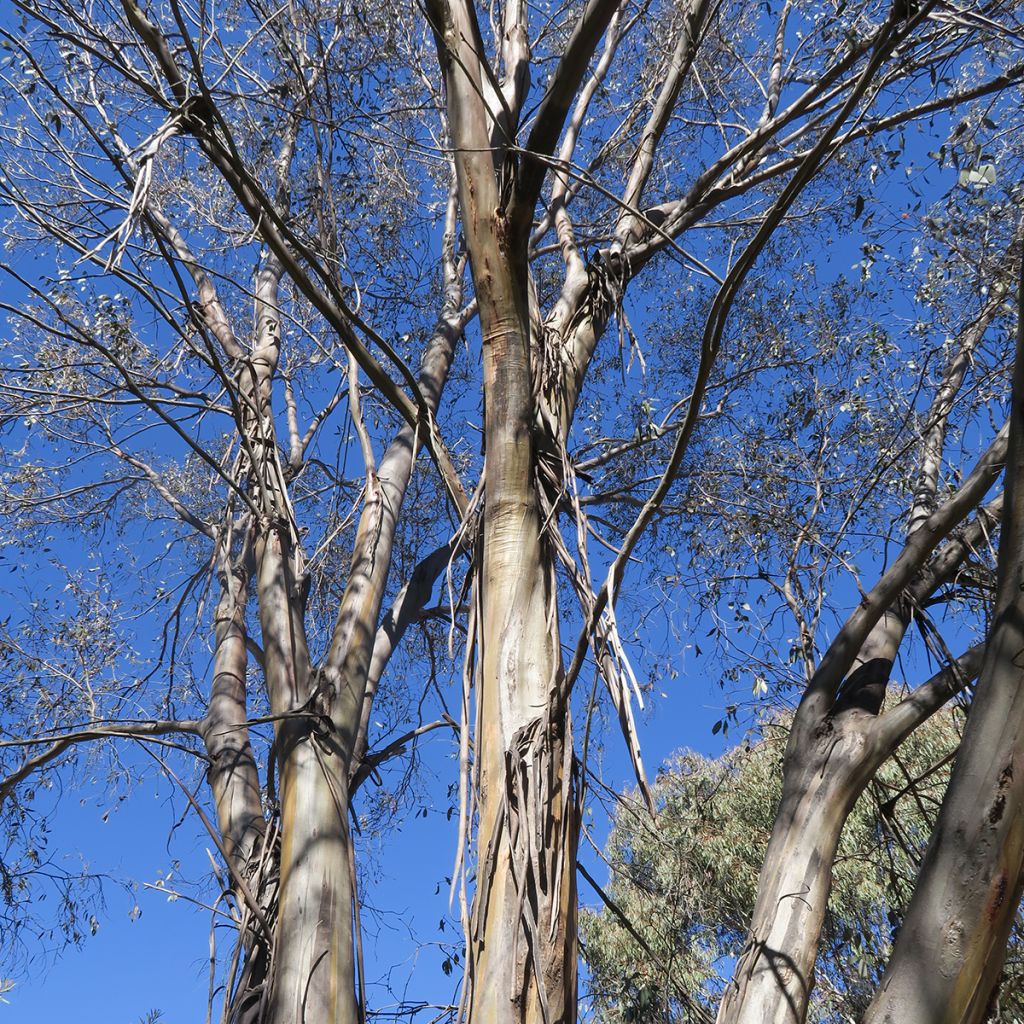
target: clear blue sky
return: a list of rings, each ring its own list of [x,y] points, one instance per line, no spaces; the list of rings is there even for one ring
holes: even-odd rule
[[[113,883],[106,885],[108,904],[99,917],[99,932],[55,959],[41,951],[0,1007],[0,1024],[31,1024],[72,1018],[79,1024],[134,1024],[150,1010],[161,1010],[167,1024],[191,1024],[206,1018],[210,916],[182,899],[170,901],[165,893],[144,888],[170,873],[175,860],[174,877],[200,878],[208,869],[207,841],[191,815],[171,835],[171,828],[183,809],[166,782],[150,778],[128,799],[111,808],[100,784],[66,792],[50,843],[55,855],[83,859],[94,869],[139,885],[133,897]],[[365,851],[374,868],[363,896],[366,970],[372,1005],[380,1009],[386,1002],[385,987],[389,983],[401,999],[445,1000],[452,995],[458,970],[449,978],[440,969],[447,953],[436,942],[458,940],[457,921],[448,913],[448,883],[454,858],[455,829],[447,817],[446,785],[456,776],[448,737],[438,732],[427,739],[427,816],[409,815],[400,829]],[[691,656],[677,659],[678,678],[664,681],[651,695],[652,707],[639,718],[645,762],[651,778],[668,755],[681,747],[717,755],[728,741],[710,732],[730,698],[719,689],[717,666],[707,657],[698,661]],[[603,733],[603,776],[611,785],[629,786],[633,779],[614,722]],[[858,259],[857,236],[836,245],[837,269],[846,270]],[[583,843],[582,854],[595,877],[603,880],[606,874]],[[638,675],[644,676],[644,649],[633,647]],[[597,900],[581,878],[580,898],[591,905]],[[595,840],[603,841],[606,825],[595,824]],[[449,920],[445,932],[439,932],[440,920]],[[135,900],[142,914],[133,919]],[[642,335],[643,322],[633,323]],[[900,189],[899,203],[908,199]]]

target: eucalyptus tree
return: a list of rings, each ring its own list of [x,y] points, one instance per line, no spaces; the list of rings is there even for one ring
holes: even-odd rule
[[[1014,328],[1016,185],[989,190],[957,187],[889,249],[876,267],[868,229],[859,267],[825,287],[807,262],[791,277],[764,285],[745,311],[743,349],[754,359],[772,349],[786,353],[786,371],[769,390],[756,381],[731,395],[686,475],[691,494],[679,510],[677,574],[703,608],[686,653],[688,668],[720,671],[733,700],[715,732],[741,721],[740,705],[798,705],[788,747],[778,766],[786,782],[778,808],[767,786],[758,821],[775,822],[772,843],[759,848],[751,835],[740,845],[762,870],[759,887],[744,891],[740,877],[723,868],[744,895],[713,942],[708,931],[695,936],[691,960],[671,945],[653,972],[681,1018],[706,1016],[710,1000],[723,997],[720,1013],[747,1013],[750,1019],[797,1019],[828,1004],[835,982],[829,897],[834,869],[842,876],[841,836],[858,798],[894,752],[903,764],[915,730],[951,698],[965,691],[978,671],[989,612],[1001,495],[992,495],[1005,458],[1005,434],[996,429],[1005,416],[1008,338]],[[875,602],[886,603],[886,618],[904,620],[889,661],[844,679],[838,698],[813,718],[801,700],[831,636],[844,634],[843,605],[859,597],[854,620]],[[922,482],[932,479],[932,508],[965,500],[964,520],[903,590],[885,595],[864,582],[902,549],[896,540],[911,517]],[[878,231],[889,233],[903,218],[857,202],[856,216],[879,217]],[[716,976],[726,959],[741,954],[733,984],[722,985]],[[711,985],[685,998],[695,962]],[[814,986],[814,964],[822,941],[827,943],[821,992]],[[624,957],[644,955],[623,931]],[[1011,183],[1019,156],[1002,152]],[[704,906],[702,923],[714,930],[715,911]],[[625,1002],[637,1013],[638,988]],[[630,923],[649,936],[642,915]],[[741,785],[723,772],[722,786]],[[644,1011],[657,1014],[660,996]]]
[[[995,202],[984,216],[1001,227],[988,235],[992,250],[969,244],[955,255],[968,301],[948,320],[955,303],[943,295],[939,322],[952,326],[921,389],[930,399],[915,411],[913,401],[901,409],[902,424],[877,456],[862,453],[882,474],[867,473],[856,479],[854,502],[840,510],[841,527],[834,535],[825,528],[830,493],[827,474],[810,473],[812,494],[777,572],[763,574],[790,612],[796,635],[789,652],[800,695],[783,764],[783,787],[744,950],[718,1012],[720,1021],[803,1020],[813,988],[814,969],[841,832],[859,796],[878,770],[915,728],[973,682],[981,668],[991,583],[986,554],[1002,512],[1002,494],[991,495],[1006,461],[1007,431],[986,424],[1004,416],[1006,341],[1013,325],[1013,277],[1017,263],[1013,204]],[[835,606],[824,601],[852,568],[845,535],[858,517],[856,507],[867,501],[885,510],[874,539],[875,558],[883,556],[882,544],[895,550],[877,581],[869,588],[856,579],[860,602],[826,645],[817,646]],[[940,669],[887,710],[882,709],[898,657],[908,658],[910,626],[919,630],[924,651]],[[870,417],[883,392],[844,403],[855,418]],[[939,628],[934,611],[950,604],[949,626]],[[832,439],[821,429],[816,450],[821,457]],[[948,269],[947,263],[930,282],[932,288]],[[897,547],[892,534],[897,528],[905,534]]]
[[[467,631],[461,714],[412,724],[407,741],[435,726],[458,729],[461,787],[456,883],[467,932],[465,1008],[472,1021],[570,1021],[576,1016],[576,856],[581,796],[574,765],[572,689],[589,658],[601,673],[643,785],[631,700],[635,682],[616,624],[615,603],[636,546],[671,494],[700,419],[732,310],[760,255],[801,204],[870,173],[881,140],[1020,81],[996,3],[968,13],[936,4],[713,5],[591,0],[565,8],[506,3],[482,12],[466,0],[431,0],[422,11],[375,3],[207,4],[15,2],[24,25],[6,30],[6,162],[0,189],[9,211],[12,336],[5,361],[6,507],[43,531],[84,521],[125,531],[117,580],[131,580],[139,612],[170,607],[163,673],[126,678],[129,648],[160,654],[133,624],[103,677],[91,682],[45,660],[32,634],[16,648],[58,686],[14,689],[5,704],[5,750],[27,751],[2,784],[4,794],[92,742],[119,739],[183,746],[206,761],[212,819],[190,793],[224,860],[240,944],[228,968],[227,1020],[350,1022],[361,1016],[348,819],[355,787],[400,741],[369,751],[371,714],[391,652],[431,598],[437,576],[465,552],[471,568],[451,600]],[[624,443],[611,439],[618,420],[648,400],[643,378],[616,401],[593,375],[599,341],[616,318],[622,354],[635,343],[622,304],[661,293],[668,273],[688,282],[698,328],[659,386],[678,388],[671,416]],[[664,461],[607,540],[586,513],[587,477],[573,468],[580,442],[607,463],[650,447]],[[483,408],[482,459],[464,443],[466,403],[441,400],[458,353]],[[129,561],[156,530],[165,528],[180,577],[168,592]],[[205,631],[213,654],[207,678],[180,682],[180,646]],[[407,494],[421,480],[451,517],[408,515]],[[420,557],[405,581],[388,582],[396,549]],[[272,744],[253,743],[257,721],[273,724]],[[560,627],[577,634],[564,659]]]
[[[1024,888],[1024,843],[1020,823],[1022,796],[1018,770],[1024,732],[1024,711],[1021,707],[1021,595],[1024,590],[1024,504],[1021,480],[1024,457],[1024,234],[1024,229],[1018,234],[1017,319],[1008,426],[1008,445],[994,607],[979,679],[963,739],[913,897],[902,924],[888,968],[864,1021],[979,1022],[988,1021],[999,1004],[1007,944]]]
[[[204,761],[216,820],[208,823],[230,880],[241,944],[228,968],[225,1015],[233,1020],[353,1020],[357,1017],[348,814],[352,792],[376,756],[368,751],[369,709],[395,630],[377,635],[398,520],[418,452],[425,443],[439,454],[457,516],[467,507],[453,468],[430,426],[466,316],[453,201],[444,166],[422,180],[416,160],[383,162],[335,134],[335,124],[356,112],[368,72],[399,96],[406,87],[399,72],[388,77],[376,48],[386,36],[394,53],[407,46],[378,8],[358,26],[339,11],[307,6],[246,23],[233,11],[223,24],[200,20],[196,42],[205,52],[188,85],[175,75],[176,61],[147,15],[131,4],[84,13],[73,5],[31,9],[28,35],[7,34],[17,71],[7,130],[13,153],[2,183],[21,253],[42,242],[51,261],[44,286],[24,275],[22,260],[6,267],[23,289],[5,379],[8,421],[23,448],[7,472],[7,508],[44,528],[117,525],[126,532],[118,575],[144,572],[127,560],[154,520],[171,548],[185,543],[183,565],[163,562],[169,581],[130,580],[146,616],[168,609],[165,664],[175,665],[182,610],[209,605],[190,629],[209,629],[209,682],[124,678],[125,659],[96,687],[72,670],[65,685],[16,694],[9,746],[37,749],[3,783],[3,794],[80,743],[114,737],[195,736]],[[354,332],[359,311],[402,323],[419,338],[419,375],[384,342],[418,405],[393,382]],[[218,83],[217,130],[195,150],[183,137],[191,125],[189,93],[210,80]],[[438,198],[443,239],[437,264],[420,261],[436,222],[413,218],[401,191]],[[273,719],[274,739],[258,764],[248,729],[253,716]],[[382,398],[361,393],[367,378],[392,395],[405,423],[381,417]],[[389,276],[403,282],[400,305],[385,288],[365,300],[360,289]],[[342,403],[348,416],[341,442],[327,432]],[[360,223],[359,238],[338,233],[349,220]],[[229,36],[207,52],[210,30]],[[38,643],[25,655],[47,665]],[[354,476],[345,463],[363,459]]]
[[[556,128],[569,110],[565,86],[583,81],[583,61],[615,12],[598,4],[587,6],[552,77],[521,149],[515,143],[525,90],[526,12],[506,12],[501,40],[502,82],[481,56],[486,46],[472,9],[439,2],[430,8],[444,74],[469,258],[480,303],[486,414],[487,488],[478,597],[481,659],[476,680],[479,722],[475,747],[479,825],[476,899],[469,941],[469,1017],[489,1019],[564,1020],[573,1018],[574,902],[566,871],[576,838],[568,782],[569,694],[588,642],[611,685],[629,740],[633,734],[611,606],[638,537],[656,515],[687,450],[734,298],[764,246],[827,156],[834,151],[841,128],[876,80],[891,53],[909,43],[920,12],[888,11],[835,113],[808,149],[722,281],[705,321],[693,386],[664,470],[623,537],[597,597],[580,587],[586,624],[564,676],[557,641],[551,559],[544,550],[545,497],[534,478],[548,450],[563,451],[581,377],[600,331],[592,308],[579,324],[577,310],[567,303],[590,281],[566,219],[559,240],[568,278],[549,316],[533,308],[528,266],[541,183],[558,135],[547,118],[557,114]],[[684,79],[708,37],[702,5],[683,11],[676,49],[634,157],[608,255],[602,259],[624,287],[663,238],[679,231],[676,208],[637,211],[651,168],[653,148],[667,128]],[[971,507],[991,484],[1001,457],[996,449],[953,505]],[[923,717],[921,694],[894,715],[892,743]],[[547,369],[553,332],[561,344],[558,360],[569,365],[552,389]],[[935,707],[947,698],[952,688],[945,673],[926,689]],[[561,215],[557,178],[578,155],[563,145],[556,167],[555,217]],[[787,7],[777,26],[775,69],[784,62]],[[779,117],[770,87],[762,121]]]

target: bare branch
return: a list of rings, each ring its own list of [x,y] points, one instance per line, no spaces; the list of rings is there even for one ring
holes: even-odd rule
[[[29,759],[19,768],[0,781],[0,805],[11,796],[16,786],[37,771],[54,761],[71,748],[80,743],[113,738],[123,738],[143,740],[174,734],[199,734],[202,726],[201,721],[188,720],[172,721],[123,722],[107,725],[98,725],[61,734],[0,740],[0,748],[25,747],[48,745],[48,749]]]

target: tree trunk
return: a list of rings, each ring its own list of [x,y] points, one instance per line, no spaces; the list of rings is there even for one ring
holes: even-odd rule
[[[224,568],[221,574],[221,594],[214,617],[216,643],[210,701],[201,734],[210,760],[208,779],[214,799],[219,830],[231,870],[245,876],[252,856],[265,831],[259,775],[249,738],[247,722],[246,689],[247,660],[245,615],[247,580],[244,573]]]
[[[1024,315],[1019,316],[1011,405],[1009,450],[999,551],[996,603],[985,659],[956,762],[919,877],[880,989],[866,1015],[864,1024],[981,1024],[987,1017],[1006,955],[1006,946],[1024,884],[1024,610]],[[1018,301],[1024,311],[1024,260]]]
[[[248,574],[242,566],[235,570],[230,563],[230,526],[225,525],[226,536],[218,539],[222,563],[218,572],[222,592],[213,617],[216,641],[211,694],[201,733],[210,761],[208,779],[216,809],[218,829],[241,919],[239,955],[244,959],[241,974],[232,976],[229,1019],[235,1024],[245,1024],[256,1017],[265,984],[272,936],[263,933],[248,901],[255,898],[264,916],[274,897],[273,873],[260,877],[259,868],[266,831],[259,774],[250,741],[247,720],[246,678],[248,665],[246,617]]]
[[[348,763],[331,720],[331,695],[312,672],[305,628],[306,581],[302,551],[282,467],[271,413],[271,390],[280,354],[279,263],[271,258],[257,277],[256,340],[249,364],[251,421],[248,428],[254,488],[263,506],[262,521],[255,526],[256,585],[263,646],[265,683],[275,721],[276,760],[279,774],[280,862],[269,993],[266,997],[266,1024],[358,1024],[360,1016],[356,999],[348,815]]]
[[[578,826],[571,768],[572,742],[569,712],[562,687],[552,572],[543,563],[537,509],[507,496],[514,486],[496,467],[489,450],[484,569],[481,591],[483,613],[476,741],[478,795],[477,885],[471,926],[469,1019],[473,1022],[570,1023],[576,1020],[576,932],[575,847]]]
[[[471,1024],[570,1024],[576,1020],[576,924],[575,849],[578,819],[572,776],[572,741],[568,698],[561,659],[552,550],[544,539],[537,488],[534,383],[531,361],[531,328],[527,247],[531,218],[520,221],[509,211],[513,190],[499,188],[495,167],[515,182],[516,158],[495,147],[490,128],[496,117],[487,105],[493,78],[482,67],[484,49],[471,2],[435,0],[428,6],[445,78],[450,128],[456,155],[460,207],[480,315],[484,392],[485,493],[482,568],[478,579],[479,625],[475,778],[477,789],[477,879],[470,927],[467,1005]],[[523,82],[513,73],[506,83],[504,120],[518,109]],[[505,67],[519,66],[523,55],[517,50]],[[511,41],[525,39],[524,32],[506,30]]]
[[[817,730],[809,746],[794,738],[799,734],[794,729],[786,756],[782,797],[761,871],[748,939],[720,1007],[717,1021],[732,1024],[799,1024],[804,1020],[813,983],[813,971],[831,887],[833,865],[845,821],[871,775],[873,765],[868,734],[861,730],[868,715],[848,715],[843,725],[828,724]]]
[[[285,528],[279,526],[260,539],[257,549],[260,615],[264,644],[265,674],[275,716],[292,716],[276,722],[276,742],[280,781],[280,878],[273,955],[273,978],[267,1019],[270,1024],[357,1024],[359,1016],[354,986],[347,778],[347,761],[342,755],[312,683],[292,548]]]
[[[281,763],[281,875],[273,965],[274,980],[268,1018],[270,1024],[358,1024],[360,1017],[354,986],[355,972],[352,913],[346,762],[311,730],[298,727],[289,752]]]
[[[477,216],[473,268],[481,315],[485,389],[486,497],[484,519],[476,763],[479,792],[476,892],[471,933],[469,1021],[570,1023],[576,1019],[576,946],[575,849],[577,822],[571,771],[572,742],[568,698],[564,690],[552,554],[543,538],[535,472],[527,283],[507,251],[500,209]],[[463,195],[464,210],[472,208],[472,196]]]

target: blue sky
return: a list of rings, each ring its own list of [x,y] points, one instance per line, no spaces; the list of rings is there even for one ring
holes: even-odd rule
[[[167,1024],[186,1024],[205,1019],[210,921],[208,912],[145,886],[168,878],[197,878],[208,868],[207,848],[191,817],[170,836],[169,829],[181,812],[167,783],[149,781],[124,802],[106,800],[99,784],[66,794],[50,842],[70,867],[84,860],[91,868],[140,883],[135,896],[108,882],[106,909],[98,914],[99,930],[78,948],[69,948],[55,959],[40,953],[0,1007],[0,1021],[16,1024],[54,1020],[72,1011],[79,1024],[135,1024],[148,1010],[161,1010]],[[440,800],[424,816],[411,816],[373,853],[379,875],[363,897],[376,909],[365,916],[366,971],[376,1007],[383,1008],[389,1000],[384,987],[389,982],[407,1001],[448,999],[459,971],[448,978],[441,969],[447,954],[438,944],[417,948],[418,942],[458,941],[456,921],[448,917],[448,883],[454,858],[454,831],[446,817],[447,804]],[[667,755],[683,745],[712,755],[723,750],[723,740],[710,732],[726,701],[720,690],[706,690],[700,681],[680,679],[671,685],[676,692],[660,701],[643,720],[644,753],[651,774]],[[633,778],[615,733],[608,728],[604,756],[606,779],[627,787]],[[590,872],[602,881],[607,871],[583,850]],[[580,899],[591,906],[598,902],[584,880],[580,879]],[[436,785],[437,797],[444,797],[446,779]],[[440,918],[449,918],[445,932],[437,931]],[[604,824],[597,824],[596,837],[604,839]],[[141,915],[132,919],[136,899]]]
[[[154,779],[149,763],[138,759],[136,766],[147,777],[126,800],[110,805],[100,784],[76,787],[71,778],[51,835],[51,850],[111,876],[97,934],[55,957],[39,952],[0,1008],[0,1020],[20,1024],[61,1018],[72,1011],[80,1024],[135,1024],[150,1010],[161,1010],[165,1022],[184,1024],[204,1019],[207,1000],[210,913],[148,887],[167,879],[199,880],[207,870],[209,842],[165,781]],[[457,915],[448,914],[448,882],[454,858],[455,831],[448,819],[447,785],[455,770],[448,736],[435,732],[425,742],[425,816],[414,812],[391,834],[361,849],[371,875],[363,895],[365,958],[372,1005],[383,1010],[395,997],[408,1002],[445,1000],[453,996],[459,968],[448,977],[441,968],[452,948],[459,948]],[[650,708],[639,717],[645,763],[650,777],[673,751],[686,747],[713,756],[737,736],[712,735],[712,728],[733,698],[716,684],[721,667],[707,654],[700,660],[678,651],[673,661],[680,674],[649,693]],[[630,787],[633,777],[613,720],[601,731],[598,757],[605,781],[617,787]],[[602,882],[608,872],[583,842],[582,856],[592,874]],[[583,878],[579,882],[581,901],[594,906],[598,901]],[[646,650],[634,644],[633,655],[639,676],[644,674]],[[842,244],[844,268],[855,262],[856,243]],[[592,823],[594,841],[602,844],[608,825],[600,819]],[[133,895],[124,892],[113,880],[134,881],[139,886]],[[663,648],[668,638],[658,634],[651,648]],[[142,915],[132,914],[136,901]]]
[[[55,856],[109,875],[106,908],[98,914],[98,933],[56,957],[39,950],[0,1008],[0,1022],[38,1022],[73,1017],[82,1024],[133,1024],[151,1010],[162,1011],[164,1021],[180,1024],[204,1019],[207,998],[210,915],[182,898],[168,898],[178,878],[186,881],[185,892],[194,893],[191,882],[207,874],[209,841],[167,782],[155,777],[148,760],[126,753],[127,763],[144,778],[127,799],[111,805],[102,785],[90,783],[87,769],[77,769],[68,784],[49,844]],[[447,786],[455,774],[449,737],[438,731],[424,741],[423,815],[411,812],[392,834],[360,844],[368,879],[363,895],[366,968],[373,1006],[383,1009],[389,1001],[388,986],[403,1000],[444,1000],[453,994],[459,968],[450,977],[441,969],[452,943],[459,945],[457,920],[448,911],[448,882],[455,854],[455,830],[448,816]],[[650,777],[673,751],[685,747],[715,755],[737,736],[713,735],[712,729],[734,697],[717,686],[722,666],[708,653],[702,660],[676,650],[671,658],[678,678],[664,681],[649,694],[650,708],[638,717],[645,761]],[[910,173],[881,196],[871,195],[868,207],[889,208],[894,219],[914,203],[905,181],[918,181],[926,153],[945,135],[941,124],[933,137],[920,137],[906,151]],[[632,774],[613,720],[601,731],[598,758],[605,781],[618,788],[632,785]],[[850,272],[860,257],[861,232],[855,224],[845,239],[821,239],[822,249],[806,258],[832,257],[833,267],[821,276]],[[649,655],[671,645],[660,624],[631,648],[638,676],[645,677]],[[592,874],[602,881],[607,873],[584,841],[581,854]],[[931,199],[953,184],[955,174],[951,170],[929,185]],[[593,906],[597,900],[581,878],[580,899]],[[597,819],[592,836],[601,844],[607,824]],[[857,598],[850,587],[838,596],[851,607]],[[126,894],[116,880],[135,882],[138,889]],[[749,681],[744,681],[739,691],[749,699]],[[632,323],[643,337],[643,318]]]
[[[61,1018],[72,1011],[80,1024],[134,1024],[154,1009],[170,1024],[186,1024],[206,1017],[210,913],[149,887],[167,879],[199,880],[207,870],[210,844],[165,781],[154,779],[149,762],[137,761],[146,778],[126,800],[109,803],[100,784],[76,787],[71,778],[51,836],[51,850],[111,876],[97,934],[55,957],[39,952],[0,1006],[0,1020],[18,1024]],[[454,829],[447,817],[446,785],[455,772],[447,735],[435,732],[425,742],[425,816],[414,812],[395,831],[361,850],[372,873],[363,895],[366,972],[373,1006],[383,1009],[396,997],[408,1002],[445,1000],[453,996],[459,968],[448,977],[441,968],[452,948],[459,948],[457,915],[448,914],[448,882],[454,858]],[[712,735],[712,728],[733,698],[717,685],[720,668],[708,655],[700,659],[678,652],[674,660],[679,676],[663,682],[649,695],[650,707],[639,718],[645,763],[650,777],[673,751],[685,747],[714,756],[737,736]],[[598,757],[604,779],[616,787],[630,787],[633,777],[613,720],[601,731]],[[602,882],[608,872],[583,842],[582,856],[592,874]],[[858,252],[855,237],[840,244],[842,269],[852,267]],[[598,901],[582,877],[579,884],[581,901],[594,906]],[[599,819],[591,824],[594,840],[602,843],[608,826]],[[646,651],[634,644],[633,653],[638,674],[643,674]],[[115,880],[137,882],[135,894],[125,893]],[[663,647],[667,638],[659,634],[652,647]]]

